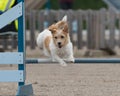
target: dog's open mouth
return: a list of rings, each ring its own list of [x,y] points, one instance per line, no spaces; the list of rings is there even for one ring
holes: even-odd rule
[[[62,48],[62,45],[57,46],[60,48]]]

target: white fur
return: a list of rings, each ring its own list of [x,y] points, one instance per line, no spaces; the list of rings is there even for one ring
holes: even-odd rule
[[[56,61],[60,63],[62,66],[66,66],[66,65],[65,61],[72,62],[74,62],[73,52],[73,48],[72,44],[69,37],[68,40],[69,38],[67,45],[66,45],[61,48],[59,48],[56,46],[55,45],[53,41],[53,39],[51,39],[49,46],[50,50],[50,54],[48,51],[46,47],[45,46],[44,41],[47,36],[51,36],[52,37],[51,31],[47,30],[49,29],[44,29],[46,30],[42,30],[44,31],[40,33],[37,38],[37,42],[38,48],[39,46],[42,50],[43,49],[44,54],[49,57],[52,58],[52,61]],[[61,19],[66,21],[67,20],[67,16],[66,16]]]
[[[65,15],[62,20],[63,21],[65,21],[66,23],[67,19],[67,15]]]

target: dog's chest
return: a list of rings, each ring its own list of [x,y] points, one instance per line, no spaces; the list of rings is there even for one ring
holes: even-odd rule
[[[59,57],[64,58],[68,57],[68,53],[69,53],[67,49],[68,48],[61,48],[60,50],[60,48],[56,50],[56,52]]]

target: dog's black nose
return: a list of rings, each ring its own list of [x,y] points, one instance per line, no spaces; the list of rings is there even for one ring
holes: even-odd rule
[[[58,45],[61,45],[61,42],[58,42]]]

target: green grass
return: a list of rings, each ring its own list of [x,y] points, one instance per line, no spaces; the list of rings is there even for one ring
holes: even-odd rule
[[[80,9],[84,9],[85,10],[90,9],[97,10],[101,8],[107,8],[107,5],[101,0],[74,0],[73,9],[75,10]],[[60,9],[59,4],[59,0],[51,0],[51,9]],[[42,7],[45,8],[45,7],[46,6]]]

